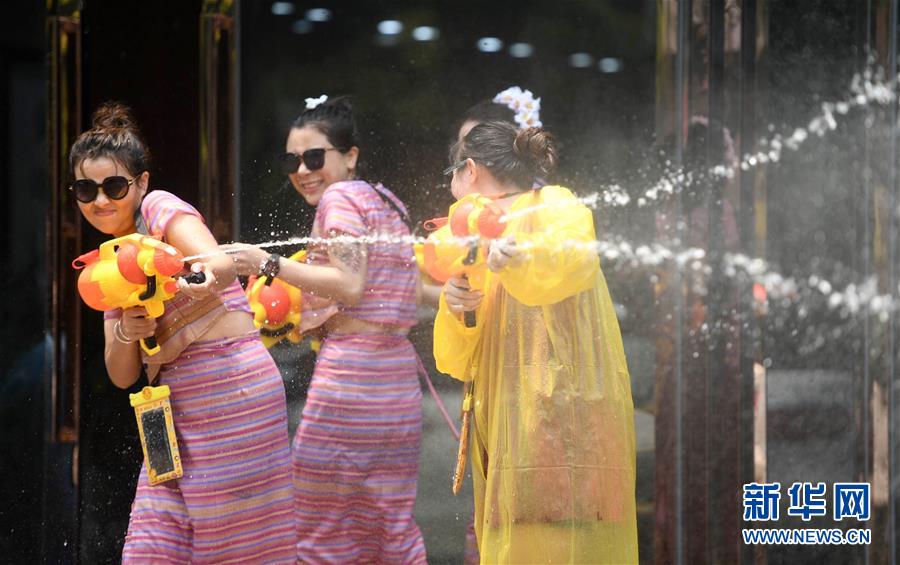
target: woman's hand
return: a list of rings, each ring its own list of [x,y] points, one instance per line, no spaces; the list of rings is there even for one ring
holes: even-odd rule
[[[194,299],[204,298],[212,294],[216,293],[216,287],[217,279],[213,271],[207,264],[200,262],[196,262],[191,265],[191,274],[203,273],[205,280],[201,283],[191,283],[187,277],[180,277],[177,282],[179,291],[184,293]]]
[[[311,293],[304,292],[301,307],[302,313],[299,330],[301,334],[306,334],[324,325],[328,320],[339,312],[339,308],[334,300],[317,296]]]
[[[475,311],[479,306],[483,298],[482,292],[471,290],[467,278],[458,277],[451,278],[444,284],[442,292],[448,307],[452,312],[458,312]]]
[[[302,304],[301,309],[302,311],[323,309],[335,304],[335,301],[329,298],[321,297],[311,293],[303,293]]]
[[[241,243],[219,245],[219,249],[227,253],[232,259],[234,263],[237,275],[252,276],[258,275],[260,266],[270,254],[260,248]]]
[[[122,337],[130,341],[135,341],[139,339],[144,339],[153,336],[156,330],[157,322],[155,318],[149,316],[143,306],[129,308],[123,309],[123,314],[121,318],[118,322],[120,332]]]
[[[493,272],[499,272],[509,264],[517,262],[521,258],[522,254],[521,249],[517,247],[514,238],[510,237],[505,237],[492,240],[489,249],[487,259],[487,267]]]

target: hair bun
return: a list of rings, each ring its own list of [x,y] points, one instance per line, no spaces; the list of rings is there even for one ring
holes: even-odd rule
[[[334,97],[329,97],[324,101],[313,106],[305,108],[297,119],[292,123],[292,128],[302,129],[307,126],[313,126],[326,136],[329,142],[336,148],[342,152],[347,152],[353,147],[359,147],[359,136],[350,96],[342,95]]]
[[[519,159],[530,166],[538,176],[550,176],[556,168],[558,158],[555,137],[540,127],[525,128],[517,134],[513,146],[514,152]]]
[[[131,109],[120,102],[111,101],[103,104],[93,113],[92,120],[92,128],[95,130],[136,130],[137,126]]]
[[[326,112],[332,115],[345,117],[351,120],[354,120],[354,108],[350,97],[346,95],[341,95],[328,100],[321,105]]]

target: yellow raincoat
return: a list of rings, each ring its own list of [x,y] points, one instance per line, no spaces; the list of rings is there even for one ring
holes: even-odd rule
[[[466,328],[459,315],[449,310],[442,294],[434,328],[434,353],[438,369],[464,382],[473,379],[474,407],[470,452],[474,485],[477,534],[482,563],[634,563],[638,562],[635,505],[635,444],[630,381],[617,320],[595,249],[566,243],[596,241],[591,212],[564,187],[548,186],[522,195],[512,204],[511,213],[540,205],[536,210],[512,219],[504,235],[512,235],[524,251],[522,260],[508,266],[500,273],[485,272],[482,301],[474,328]]]

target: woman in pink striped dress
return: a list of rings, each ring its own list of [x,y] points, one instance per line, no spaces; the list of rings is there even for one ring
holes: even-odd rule
[[[105,313],[105,361],[111,381],[122,389],[134,385],[145,371],[151,384],[168,384],[184,474],[181,478],[150,486],[145,467],[141,471],[123,551],[122,563],[294,563],[295,557],[290,460],[284,390],[281,376],[253,326],[250,310],[230,259],[221,255],[191,266],[206,273],[206,282],[197,285],[179,281],[180,293],[165,303],[165,313],[158,319],[149,318],[142,307]],[[148,152],[126,107],[109,103],[95,112],[93,127],[78,138],[70,151],[70,164],[76,181],[71,186],[85,219],[101,232],[118,237],[139,231],[166,241],[187,256],[218,251],[216,243],[197,210],[171,193],[157,190],[148,193]],[[162,350],[150,357],[139,350],[138,339],[155,336]]]
[[[416,323],[417,269],[411,242],[389,239],[409,236],[404,205],[385,187],[355,180],[359,153],[352,110],[345,98],[319,103],[311,98],[307,108],[295,122],[287,138],[287,153],[281,157],[294,188],[310,205],[317,207],[312,235],[324,241],[310,246],[307,264],[288,261],[254,248],[237,254],[239,272],[272,274],[304,290],[306,301],[330,301],[337,305],[337,313],[325,323],[326,337],[320,351],[300,425],[293,444],[295,506],[298,528],[298,561],[305,563],[425,563],[425,547],[413,514],[416,492],[421,432],[421,398],[415,350],[407,338],[408,329]]]

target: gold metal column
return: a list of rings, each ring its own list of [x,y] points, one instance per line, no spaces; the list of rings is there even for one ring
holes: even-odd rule
[[[221,242],[234,240],[238,228],[235,216],[236,184],[235,174],[236,152],[236,79],[237,57],[235,19],[236,5],[232,0],[206,0],[203,4],[200,20],[200,175],[199,206],[214,236]]]
[[[82,127],[82,113],[81,22],[76,0],[61,0],[48,12],[47,31],[50,71],[48,121],[48,137],[51,202],[47,224],[50,290],[50,326],[53,342],[49,389],[51,397],[48,441],[54,442],[78,442],[80,365],[80,345],[81,307],[76,290],[76,276],[70,264],[71,259],[80,253],[81,239],[81,218],[72,196],[64,187],[71,181],[68,166],[68,151]]]

